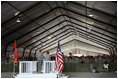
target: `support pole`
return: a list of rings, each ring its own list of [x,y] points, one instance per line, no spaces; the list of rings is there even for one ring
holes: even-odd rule
[[[14,61],[13,67],[13,71],[11,77],[12,78],[16,77],[15,76],[15,63]]]

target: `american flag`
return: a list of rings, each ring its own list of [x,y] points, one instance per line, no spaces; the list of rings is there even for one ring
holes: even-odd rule
[[[55,70],[59,71],[57,72],[60,73],[61,73],[64,68],[64,67],[63,54],[62,54],[60,46],[59,41],[58,42],[57,51],[55,59]]]

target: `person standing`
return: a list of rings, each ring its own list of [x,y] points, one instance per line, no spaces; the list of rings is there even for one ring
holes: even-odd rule
[[[72,57],[72,53],[69,53],[69,58],[72,59],[73,55]]]
[[[103,65],[104,71],[107,72],[109,71],[109,65],[106,60]]]
[[[50,61],[51,59],[51,58],[48,51],[44,53],[43,56],[43,63],[41,71],[43,74],[44,70],[44,61]]]
[[[90,65],[90,72],[93,72],[93,62],[91,60]]]
[[[44,61],[50,61],[51,59],[51,58],[48,51],[44,54]]]
[[[38,62],[37,65],[38,63],[38,72],[41,72],[42,65],[43,59],[43,54],[40,49],[39,52],[36,53],[36,57]]]

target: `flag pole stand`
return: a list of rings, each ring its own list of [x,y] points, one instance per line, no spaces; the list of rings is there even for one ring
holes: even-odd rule
[[[56,73],[57,71],[57,78],[59,78],[59,74],[57,70]]]
[[[57,78],[59,78],[59,74],[57,74]]]
[[[16,67],[15,63],[17,63],[18,57],[18,52],[16,44],[16,39],[13,44],[13,49],[14,47],[13,53],[14,51],[14,57],[13,55],[14,59],[13,70],[12,76],[14,79],[15,75],[15,65]]]
[[[15,76],[14,77],[15,73],[15,63],[14,61],[13,67],[13,71],[11,77],[14,78]]]

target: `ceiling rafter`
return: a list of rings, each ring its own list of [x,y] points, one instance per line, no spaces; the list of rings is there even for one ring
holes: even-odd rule
[[[52,11],[59,8],[72,12],[76,14],[78,14],[78,13],[68,9],[61,7],[57,7],[53,9],[52,10]],[[20,29],[22,28],[19,28],[14,30],[10,33],[5,34],[7,35],[2,36],[2,38],[3,38],[10,35],[11,34]],[[30,23],[34,22],[41,17],[37,17],[36,19],[32,20],[25,25],[24,26],[25,26]],[[84,15],[79,13],[79,15],[89,18],[90,18],[92,17],[88,17]],[[43,17],[45,15],[44,13]],[[108,22],[107,24],[109,25]],[[23,26],[21,27],[23,28]],[[50,10],[50,12],[51,12],[51,11]],[[103,23],[104,23],[104,22],[103,21]],[[106,24],[106,23],[105,22],[105,24]],[[110,31],[110,33],[111,33],[111,32]],[[112,32],[112,34],[113,34],[113,33]]]
[[[109,40],[104,38],[92,33],[89,33],[100,38],[101,40],[101,38],[110,42],[115,44],[115,43]],[[80,25],[70,21],[67,20],[65,21],[70,22],[79,26],[84,27]],[[35,42],[35,43],[44,38],[48,36],[46,36],[36,41]],[[87,31],[85,31],[81,29],[79,30],[81,30],[85,32]],[[34,44],[34,42],[31,44],[29,44],[32,45]],[[33,39],[32,37],[30,40]],[[79,28],[77,27],[76,27],[77,29]],[[53,33],[57,31],[58,30],[55,31]],[[20,44],[23,45],[23,44],[24,43]],[[69,26],[71,25],[66,25]],[[57,29],[59,30],[61,29]],[[55,24],[55,26],[56,26],[56,25]],[[65,27],[65,26],[64,25],[64,27]],[[62,28],[63,28],[63,27],[62,26]],[[43,33],[44,33],[44,32],[43,31]],[[87,33],[88,33],[89,32],[87,32]],[[52,33],[51,32],[51,34],[52,34]],[[104,42],[105,42],[105,41],[104,40]],[[27,46],[26,45],[26,47],[27,47]],[[28,45],[28,46],[29,46],[29,45]]]
[[[35,20],[36,20],[36,19],[35,18]],[[32,22],[33,22],[33,21],[32,20]],[[15,28],[15,30],[16,30],[16,29]],[[13,30],[13,32],[14,32],[14,31]],[[4,37],[5,37],[5,36],[4,35]]]
[[[101,42],[100,40],[99,43],[96,44],[98,44],[107,47],[107,46],[110,46],[111,47],[110,44],[106,44],[107,43]],[[82,33],[83,33],[84,39],[87,39],[85,38],[86,36],[85,33],[79,31],[79,33],[81,33],[80,35],[80,37]],[[97,43],[95,42],[96,40],[98,41],[98,39],[94,37],[93,38],[95,38],[94,40],[95,40],[95,41],[91,41]],[[45,46],[53,42],[50,42],[47,44]],[[44,46],[40,47],[43,48]],[[73,33],[75,33],[74,30]],[[92,39],[93,40],[91,37],[90,39]],[[46,46],[45,48],[47,48]],[[77,31],[78,32],[78,31]],[[76,35],[76,34],[75,34]],[[82,37],[83,38],[83,37]],[[53,41],[54,42],[54,41]],[[34,47],[35,47],[35,46]],[[43,49],[42,49],[43,50]]]
[[[79,22],[81,22],[89,25],[94,27],[97,28],[97,27],[91,24],[85,23],[86,22],[81,21],[73,17],[71,17],[72,16],[64,15]],[[104,34],[103,35],[104,35],[113,39],[116,40],[116,39]],[[105,31],[104,29],[103,31]],[[99,28],[98,28],[99,29]],[[94,30],[93,31],[94,31]],[[101,34],[102,34],[102,33]]]
[[[56,37],[55,36],[57,36],[61,34],[62,34],[68,30],[70,29],[68,29],[64,30],[64,31],[52,37],[51,39]],[[29,45],[25,47],[25,49],[32,45],[34,43],[30,44]],[[41,43],[41,44],[46,42],[50,39],[48,39],[42,42]],[[37,41],[42,41],[43,38],[42,38]],[[73,32],[71,31],[67,33],[66,34]],[[67,27],[67,26],[68,25],[64,26]],[[59,28],[58,32],[60,30]]]
[[[92,33],[89,34],[94,35],[95,37],[97,36],[97,37],[99,37],[100,39],[99,40],[104,39],[104,40],[108,40],[103,42],[105,42],[109,41],[109,43],[111,42],[111,43],[114,43],[115,44],[115,43],[109,40]],[[67,22],[71,22],[72,24],[75,24],[82,27],[84,27],[75,23],[67,20]],[[76,27],[78,29],[84,32],[90,33],[86,31],[81,29],[80,28]],[[54,33],[57,32],[57,30],[52,33]],[[71,26],[71,25],[67,25],[67,26]],[[60,30],[61,28],[59,29],[58,30]],[[47,35],[46,37],[49,36]],[[98,38],[95,38],[98,39]],[[41,39],[38,39],[41,40]],[[37,40],[37,41],[39,41]],[[65,27],[65,26],[64,26]],[[63,28],[63,27],[62,27]],[[35,42],[36,43],[36,42]],[[32,45],[32,44],[31,44]],[[29,45],[28,46],[29,46]]]
[[[113,43],[116,43],[112,41],[102,37],[92,33],[89,33],[99,37],[104,39]],[[81,25],[70,21],[67,21],[74,24],[78,26],[80,26],[87,29],[88,28]],[[91,29],[91,31],[97,32],[95,31]],[[84,29],[83,31],[85,31]]]
[[[79,29],[78,27],[76,28],[82,31],[87,32],[85,33],[82,32],[81,33],[86,36],[88,32],[89,33],[91,34],[94,35],[94,36],[89,35],[91,36],[89,37],[93,37],[90,39],[95,38],[97,40],[99,40],[99,42],[109,44],[107,45],[112,45],[113,46],[113,44],[111,44],[111,41],[110,43],[99,38],[96,38],[96,36],[99,37],[98,35],[95,36],[95,35],[89,32],[83,31],[85,30]],[[77,30],[77,32],[80,32],[80,31]],[[88,37],[88,36],[87,35],[87,37]]]
[[[101,38],[111,42],[115,44],[115,42],[109,40],[104,38],[97,35],[97,36]],[[64,20],[69,22],[77,25],[83,27],[83,26],[73,22],[66,20]],[[54,27],[57,25],[53,26]],[[96,37],[96,34],[94,34],[95,35]],[[68,15],[67,17],[69,17]],[[71,16],[70,18],[72,18]],[[85,26],[84,28],[86,28]],[[60,23],[59,22],[59,24],[60,24]],[[91,34],[91,33],[90,32],[90,34]],[[38,35],[37,34],[37,36],[38,36]],[[31,39],[30,38],[30,40],[31,40]],[[22,44],[23,44],[23,43],[22,42]]]
[[[104,42],[100,42],[102,40],[94,37],[93,38],[95,38],[94,40],[97,39],[100,40],[99,42],[100,45],[103,44],[105,45],[105,43],[104,43],[105,41]],[[37,45],[31,48],[31,51],[33,48],[35,48],[40,45],[40,44]],[[46,45],[50,44],[51,43],[55,41],[52,41],[48,43]],[[111,47],[110,44],[105,46],[110,46]],[[72,26],[72,25],[68,25],[68,26]],[[44,43],[48,40],[44,41]],[[82,33],[84,34],[83,32],[81,32]],[[41,47],[42,48],[43,46]],[[100,44],[100,43],[102,43]],[[79,28],[78,29],[79,29]],[[74,31],[73,31],[74,32]],[[80,31],[79,32],[80,32]],[[52,37],[53,38],[53,37]],[[102,41],[103,41],[103,40]],[[41,43],[42,44],[42,43]]]
[[[7,3],[15,9],[19,11],[20,11],[20,10],[8,2]],[[26,17],[32,21],[34,20],[28,16],[25,14],[24,14]],[[35,20],[34,23],[38,25],[39,26],[41,25],[37,22]],[[42,25],[41,29],[42,27],[45,31],[46,30]],[[49,32],[49,35],[50,33],[47,29],[47,32]]]
[[[31,21],[27,23],[22,26],[15,29],[11,32],[6,34],[7,35],[2,36],[2,38],[3,40],[5,36],[6,37],[16,32],[18,31],[16,30],[24,29],[26,26],[31,24],[32,23],[33,23],[40,18],[43,18],[41,17],[45,16],[50,13],[53,12],[53,11],[58,9],[58,7],[56,7],[47,12],[43,14],[36,17],[35,19],[31,20],[29,20]]]
[[[31,54],[33,49],[36,48],[39,46],[35,45],[37,46],[33,45],[39,41],[43,41],[47,35],[40,39],[35,40],[37,41],[31,42],[29,41],[31,41],[36,37],[40,36],[41,35],[47,31],[50,33],[48,34],[53,34],[57,32],[55,31],[59,31],[62,29],[60,28],[65,28],[65,30],[71,29],[69,30],[72,30],[68,33],[73,33],[71,34],[76,35],[72,27],[75,27],[77,31],[77,33],[79,33],[81,37],[87,39],[86,34],[87,32],[91,36],[90,41],[95,43],[101,45],[110,49],[115,47],[117,45],[116,40],[118,39],[114,37],[118,35],[117,34],[111,30],[111,31],[107,29],[110,28],[114,28],[114,31],[116,27],[117,29],[117,26],[111,24],[110,22],[108,23],[104,21],[100,20],[96,18],[89,17],[86,15],[78,12],[69,8],[62,6],[58,5],[56,1],[56,6],[52,8],[46,12],[33,19],[29,16],[27,16],[27,12],[31,10],[30,9],[34,8],[36,6],[40,5],[40,1],[39,3],[37,3],[32,6],[29,6],[32,8],[28,8],[22,12],[30,21],[23,24],[23,26],[20,25],[20,26],[16,28],[16,26],[13,30],[6,32],[8,33],[3,34],[2,37],[3,38],[2,41],[5,40],[7,40],[7,43],[9,45],[15,40],[19,40],[20,42],[19,47],[23,45],[25,46],[25,49],[29,47],[31,47],[30,50],[30,54]],[[87,18],[96,22],[99,24],[100,22],[101,26],[103,23],[103,25],[107,25],[108,28],[104,29],[95,25],[90,24],[86,22],[84,22],[71,15],[71,16],[66,14],[66,12],[64,15],[62,11],[61,13],[61,10],[72,13],[76,15],[77,15]],[[46,21],[41,25],[37,22],[35,22],[41,18],[42,20],[44,15],[45,16],[53,12],[55,15],[54,11],[57,11],[55,10],[60,10],[60,15],[56,16],[56,15],[51,18],[51,19],[46,22]],[[14,34],[18,32],[22,32],[22,29],[26,29],[29,24],[31,24],[33,23],[37,25],[38,25],[38,26],[31,30],[26,32],[22,33],[16,37],[10,40],[8,40],[6,39],[13,36],[12,34]],[[56,30],[52,32],[51,32],[48,30],[54,29],[55,26],[51,26],[51,28],[46,29],[42,26],[48,25],[48,23],[50,23],[56,20],[57,20],[58,20],[58,23],[56,25],[62,24],[63,27],[59,28]],[[78,3],[71,1],[73,2],[68,2],[73,4],[79,6],[81,6],[85,8],[88,8],[97,12],[105,14],[114,18],[116,18],[117,14],[116,16],[114,15],[110,15],[110,14],[106,12],[101,12],[103,11],[99,10],[82,5]],[[21,38],[26,37],[32,34],[38,29],[43,27],[44,31],[38,34],[37,34],[34,36],[25,40],[24,42],[24,40],[20,40]],[[84,24],[89,25],[94,27],[95,28],[97,29],[92,29],[90,30],[94,32],[92,33],[90,33],[84,30],[81,30],[84,28],[89,29],[83,25],[81,25]],[[48,42],[43,42],[44,45],[39,49],[45,50],[46,47],[49,47],[51,42],[47,41]],[[7,22],[7,24],[13,21],[14,18],[15,20],[15,17],[13,17],[9,19],[5,22],[1,24],[4,24],[1,26],[4,26]],[[60,32],[56,37],[56,39],[55,39],[55,35],[52,36],[54,37],[50,39],[54,39],[52,40],[51,40],[53,44],[50,45],[54,45],[55,41],[56,40],[58,35],[62,35],[61,34]],[[19,11],[20,10],[9,2],[6,2],[15,9]],[[60,17],[63,17],[64,20],[62,21],[61,22]],[[64,21],[65,23],[66,21],[67,25],[63,24]],[[65,17],[69,18],[69,21],[68,19],[67,21]],[[103,29],[104,33],[100,32],[102,31]],[[37,48],[35,52],[39,50]],[[80,24],[78,23],[80,22],[83,24]],[[68,29],[66,28],[67,26],[69,27]],[[78,27],[83,27],[81,28]],[[101,31],[99,31],[100,29]],[[77,22],[74,22],[75,21]],[[63,35],[63,32],[62,33]],[[98,34],[100,35],[97,35]],[[111,35],[108,35],[109,34]],[[113,35],[115,36],[112,36]],[[27,43],[28,42],[30,43]],[[25,44],[26,43],[28,44]]]
[[[9,44],[13,42],[15,40],[19,40],[23,37],[36,30],[47,24],[61,16],[62,16],[64,15],[60,15],[52,19],[47,22],[46,22],[40,26],[35,28],[32,30],[22,35],[17,38],[15,38],[9,42],[7,43]]]
[[[93,42],[103,46],[109,48],[111,48],[101,43],[99,44],[99,42],[94,42],[96,41],[90,40]],[[51,44],[48,46],[42,49],[40,47],[40,50],[43,50],[55,44],[56,42],[52,44]],[[76,35],[77,34],[72,34],[72,35]],[[74,31],[72,32],[74,33]]]
[[[58,15],[61,16],[66,16],[70,18],[72,18],[72,17],[65,15]],[[20,39],[22,37],[24,36],[22,36],[16,39]],[[33,31],[37,29],[36,27],[35,29],[31,30]],[[31,31],[27,33],[28,35]],[[53,21],[55,19],[54,17]],[[107,37],[109,37],[108,34]],[[74,17],[73,19],[75,19]],[[97,32],[96,30],[95,32]],[[25,35],[26,35],[25,33],[24,37]],[[57,15],[57,17],[58,17],[58,16]],[[77,20],[77,19],[76,18],[76,20]],[[49,21],[48,22],[49,24]],[[51,21],[50,20],[50,22],[51,22]],[[47,24],[47,23],[46,22],[46,24]],[[45,25],[45,24],[44,23],[44,25]],[[42,26],[43,26],[43,25],[42,24]],[[38,26],[38,28],[39,28],[39,27]],[[93,29],[93,31],[94,31],[94,30]],[[98,33],[99,33],[99,32],[98,31]],[[105,34],[105,36],[106,36],[106,35]]]
[[[77,14],[81,16],[86,17],[92,20],[102,23],[106,25],[111,26],[114,28],[118,28],[115,26],[110,24],[97,19],[87,16],[83,14],[77,12],[73,10],[67,9],[68,8],[58,7],[60,8],[71,12]]]
[[[62,39],[60,38],[64,36],[63,35],[59,37],[59,40],[65,39],[66,38],[72,35],[72,34],[69,33],[73,33],[71,32],[70,32],[66,33],[65,37],[66,35],[66,37],[62,38]],[[31,51],[38,46],[42,44],[39,44],[35,46],[36,47],[31,48],[30,53],[31,55]],[[27,49],[24,49],[23,53],[25,53],[25,50]],[[57,39],[52,40],[55,41],[57,41]],[[68,33],[69,35],[67,35]]]
[[[87,8],[94,11],[107,15],[115,18],[117,17],[113,15],[106,12],[104,12],[100,10],[94,9],[96,8],[91,8],[87,6],[85,6],[76,2],[72,1],[68,1],[68,3],[72,3],[72,4],[86,8]]]
[[[31,9],[36,6],[41,4],[43,2],[39,2],[34,5],[23,11],[21,12],[20,10],[21,15],[23,12],[23,14]],[[13,17],[9,19],[0,25],[4,26],[4,24],[5,24],[12,20],[16,18],[16,16],[13,16]],[[4,2],[9,3],[8,1],[1,1]],[[10,3],[10,4],[11,4],[12,3]],[[18,9],[18,11],[19,11],[19,10]]]
[[[63,21],[50,28],[46,30],[41,33],[36,35],[36,36],[29,39],[22,43],[18,45],[18,47],[22,45],[30,40],[31,40],[36,37],[44,33],[48,30],[52,29],[52,28],[57,26],[58,25],[62,24],[62,23],[67,21]],[[49,35],[45,35],[47,36],[40,38],[42,39],[39,39],[31,44],[29,44],[32,45],[45,38],[49,36]],[[65,27],[69,25],[65,25],[65,26],[58,29],[51,33],[50,35],[56,32],[59,32],[57,31],[64,29],[62,28],[67,28]],[[68,30],[69,30],[69,29],[68,28]],[[28,46],[29,46],[29,45],[28,45]]]

